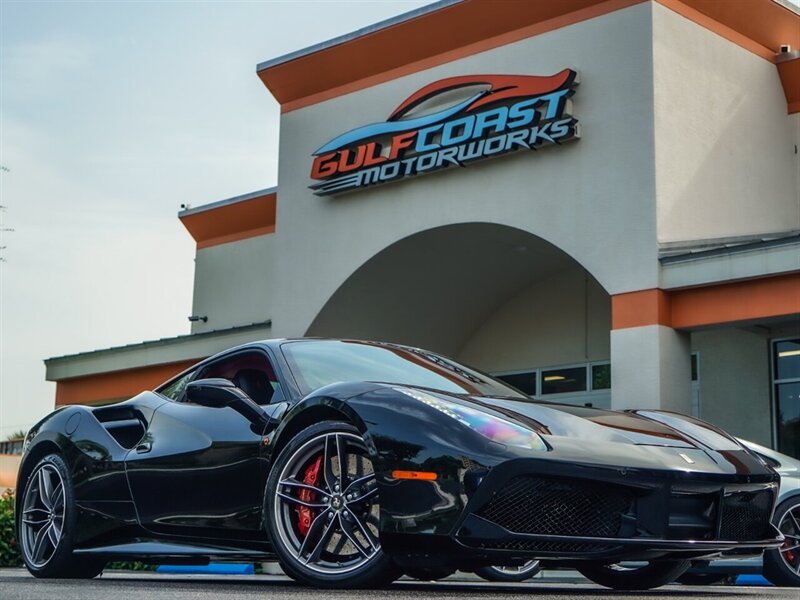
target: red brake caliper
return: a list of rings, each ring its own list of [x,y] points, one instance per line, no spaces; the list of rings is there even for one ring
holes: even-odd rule
[[[784,556],[790,564],[794,564],[795,555],[793,550],[781,550]],[[788,539],[784,542],[783,547],[785,548],[789,548],[789,543]]]
[[[300,534],[304,537],[306,536],[316,515],[314,513],[313,509],[303,506],[297,507],[298,515],[298,527]],[[316,486],[319,477],[319,473],[323,457],[321,454],[306,470],[304,475],[303,482],[308,485]],[[301,489],[298,495],[299,499],[306,502],[314,502],[316,499],[316,493],[307,489]]]

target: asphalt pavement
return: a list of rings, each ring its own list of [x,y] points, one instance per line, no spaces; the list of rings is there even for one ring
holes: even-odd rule
[[[539,600],[608,599],[622,597],[634,600],[695,599],[721,600],[732,599],[798,599],[798,589],[766,587],[714,586],[702,587],[671,585],[647,592],[619,592],[586,583],[540,581],[524,584],[494,584],[469,578],[452,578],[435,584],[402,579],[384,590],[319,590],[301,586],[282,576],[256,575],[232,576],[197,575],[172,575],[132,572],[110,572],[92,580],[37,580],[21,569],[1,569],[0,574],[0,600],[111,600],[133,598],[184,600],[219,600],[256,597],[264,599],[318,600],[392,598],[425,599],[478,599],[505,600],[531,594]]]

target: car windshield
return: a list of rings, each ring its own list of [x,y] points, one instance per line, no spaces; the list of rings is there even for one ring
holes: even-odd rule
[[[523,399],[529,398],[517,390],[483,373],[423,350],[373,342],[357,342],[328,340],[310,341],[293,341],[282,344],[281,348],[297,383],[304,395],[332,383],[354,381],[367,381],[416,386],[459,394],[513,397]]]

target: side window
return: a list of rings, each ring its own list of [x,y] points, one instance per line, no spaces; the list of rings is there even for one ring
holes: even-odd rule
[[[197,371],[191,371],[183,376],[166,385],[166,386],[157,391],[162,395],[174,401],[178,402],[183,401],[186,387],[193,378]]]
[[[202,378],[224,378],[232,382],[258,404],[263,405],[282,401],[284,397],[273,368],[268,358],[264,353],[257,351],[246,351],[223,358],[218,361],[206,366],[200,376]]]

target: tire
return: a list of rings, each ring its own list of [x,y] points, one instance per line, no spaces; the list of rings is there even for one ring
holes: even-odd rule
[[[407,568],[404,573],[411,578],[423,581],[434,581],[443,579],[455,573],[455,569],[444,567],[434,567],[426,568],[421,567],[417,568]]]
[[[62,457],[55,453],[41,459],[32,470],[23,490],[20,514],[17,523],[17,531],[22,558],[29,572],[37,578],[92,578],[100,574],[105,566],[105,562],[98,559],[73,555],[73,541],[76,533],[77,511],[72,483],[68,468]]]
[[[587,578],[597,584],[617,590],[642,590],[655,588],[673,582],[691,566],[691,560],[670,560],[664,561],[650,562],[643,566],[627,567],[617,564],[587,563],[577,567],[578,571]]]
[[[769,581],[777,586],[788,587],[800,587],[800,496],[796,496],[783,501],[777,506],[773,518],[773,522],[783,534],[785,538],[785,542],[780,548],[767,550],[764,555],[763,566],[764,575]]]
[[[491,582],[523,582],[528,580],[533,577],[541,571],[540,561],[536,560],[532,560],[525,563],[519,567],[506,567],[494,566],[482,567],[475,570],[475,573],[482,578]]]
[[[279,455],[268,478],[265,495],[265,521],[268,535],[285,573],[300,583],[323,588],[359,588],[384,586],[398,578],[401,573],[390,556],[380,549],[378,489],[371,461],[364,441],[355,428],[343,422],[325,421],[305,429],[289,442]],[[347,465],[343,474],[339,467],[340,461]]]

